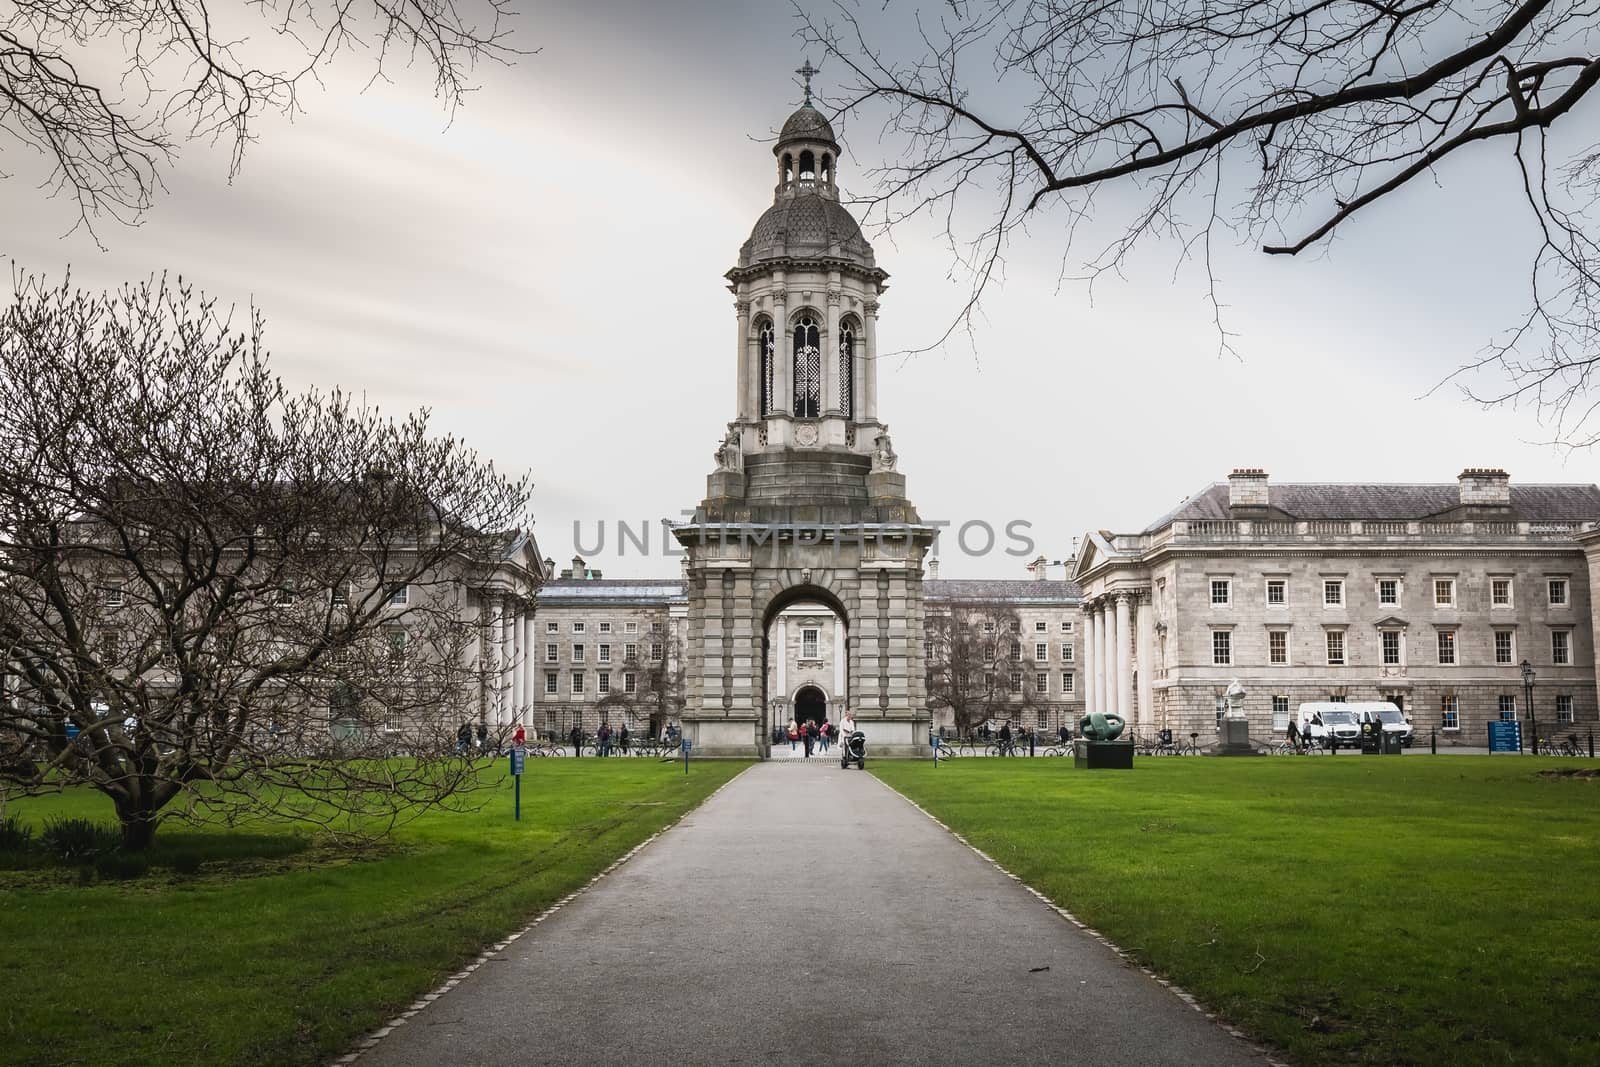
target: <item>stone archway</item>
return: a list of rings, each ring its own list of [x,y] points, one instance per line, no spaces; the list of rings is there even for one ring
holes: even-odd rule
[[[777,733],[792,720],[803,724],[807,717],[798,704],[801,692],[813,688],[820,699],[819,706],[810,710],[812,716],[834,713],[850,691],[850,618],[848,609],[824,578],[824,585],[805,580],[786,586],[771,585],[760,599],[761,611],[762,657],[760,667],[760,707],[764,714],[759,737],[772,745],[780,744]],[[801,611],[832,631],[823,639],[819,633],[819,650],[808,671],[803,642],[804,626],[791,633],[785,617]],[[770,747],[762,745],[762,755],[771,755]]]
[[[819,726],[828,720],[829,711],[826,694],[817,686],[808,684],[800,687],[794,696],[795,715],[796,721],[801,723],[816,722]]]

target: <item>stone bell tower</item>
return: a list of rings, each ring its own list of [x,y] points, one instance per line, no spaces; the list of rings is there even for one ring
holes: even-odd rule
[[[797,601],[822,602],[845,623],[846,692],[829,695],[829,718],[837,721],[848,706],[876,755],[927,754],[922,560],[935,535],[911,506],[886,427],[878,418],[876,322],[887,275],[839,195],[837,172],[840,149],[829,121],[811,104],[808,63],[806,102],[785,121],[773,150],[778,175],[772,205],[760,217],[726,277],[736,300],[735,406],[695,519],[673,529],[687,553],[689,600],[685,726],[699,753],[733,756],[765,755],[772,721],[787,722],[787,694],[767,692],[768,626],[778,611]]]

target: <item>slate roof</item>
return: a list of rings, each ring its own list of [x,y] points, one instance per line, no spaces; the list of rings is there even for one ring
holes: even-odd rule
[[[738,264],[741,268],[775,258],[844,258],[868,267],[875,267],[875,256],[859,225],[848,210],[836,200],[814,191],[803,191],[781,197],[759,217],[749,238],[740,249]]]
[[[1269,502],[1275,518],[1311,521],[1315,520],[1422,521],[1443,517],[1461,507],[1459,484],[1366,484],[1307,483],[1269,485]],[[1509,520],[1574,522],[1600,519],[1600,486],[1576,484],[1510,485],[1511,511]],[[1221,482],[1208,486],[1147,527],[1144,532],[1154,532],[1175,521],[1227,520],[1233,517],[1229,511],[1229,484]]]
[[[815,108],[808,105],[799,108],[786,120],[780,132],[776,147],[781,148],[785,143],[801,140],[825,142],[837,151],[838,147],[833,129],[827,118]]]
[[[686,584],[680,579],[559,579],[545,583],[539,591],[539,599],[550,602],[575,602],[619,601],[649,603],[664,603],[686,599]]]
[[[932,600],[1004,601],[1009,600],[1024,600],[1072,603],[1081,598],[1081,590],[1077,584],[1069,581],[1024,579],[1010,580],[968,579],[936,579],[924,581],[925,598]]]

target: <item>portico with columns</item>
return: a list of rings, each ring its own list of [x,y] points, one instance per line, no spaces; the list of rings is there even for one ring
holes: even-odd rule
[[[1155,623],[1150,587],[1136,580],[1098,583],[1084,589],[1083,620],[1085,631],[1083,671],[1087,687],[1086,711],[1118,714],[1134,728],[1154,725],[1151,671],[1141,668],[1153,662]]]

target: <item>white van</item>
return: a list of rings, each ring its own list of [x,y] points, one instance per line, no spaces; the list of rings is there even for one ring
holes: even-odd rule
[[[1388,702],[1362,702],[1346,706],[1356,709],[1358,723],[1370,723],[1380,726],[1383,733],[1388,734],[1399,735],[1402,745],[1408,747],[1413,744],[1414,732],[1412,725],[1396,705]]]
[[[1332,751],[1342,747],[1358,747],[1360,737],[1360,723],[1354,709],[1360,705],[1335,702],[1307,702],[1299,705],[1297,716],[1300,732],[1304,735],[1318,740]]]

